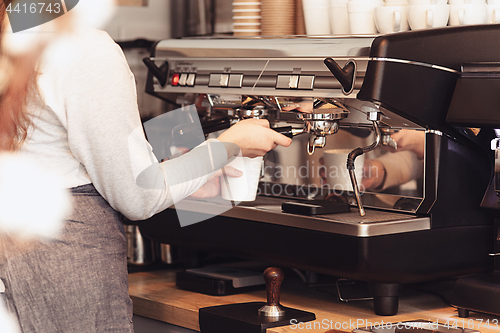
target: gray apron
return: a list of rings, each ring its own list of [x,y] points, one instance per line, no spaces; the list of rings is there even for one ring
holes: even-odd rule
[[[2,264],[0,264],[0,276],[6,287],[5,295],[9,309],[17,316],[23,332],[55,333],[60,332],[64,333],[75,332],[81,333],[94,332],[133,332],[132,319],[132,303],[128,293],[128,283],[125,234],[120,214],[113,209],[99,194],[92,184],[72,188],[73,200],[73,212],[63,231],[56,240],[38,243],[27,249],[16,249],[15,245],[3,235],[0,244],[4,250]]]

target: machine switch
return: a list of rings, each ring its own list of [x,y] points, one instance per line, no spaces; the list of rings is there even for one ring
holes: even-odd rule
[[[180,76],[178,84],[180,86],[186,86],[186,83],[188,75],[187,73],[182,73]]]
[[[221,78],[222,74],[210,74],[209,82],[208,86],[211,87],[220,87]]]
[[[313,90],[314,86],[314,80],[315,76],[311,75],[301,75],[299,79],[298,85],[298,89],[305,90]]]
[[[299,76],[300,75],[292,75],[290,78],[289,84],[289,88],[292,89],[296,89],[298,88]]]
[[[291,76],[289,75],[278,75],[277,77],[276,88],[279,89],[288,89],[290,88],[289,83],[290,85]]]
[[[243,75],[241,74],[231,74],[230,73],[228,86],[232,88],[240,88],[242,87]]]
[[[220,78],[220,86],[223,87],[228,87],[229,81],[229,74],[222,74]]]
[[[195,73],[190,73],[190,75],[189,73],[186,81],[186,85],[192,87],[195,85],[195,81],[196,75]]]
[[[179,82],[180,74],[178,73],[173,73],[172,76],[171,85],[174,86],[178,86]]]

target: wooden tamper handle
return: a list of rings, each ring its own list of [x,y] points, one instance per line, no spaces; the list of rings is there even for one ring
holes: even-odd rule
[[[279,317],[283,315],[284,311],[279,303],[280,299],[280,292],[281,284],[284,278],[284,272],[279,268],[274,267],[270,267],[265,270],[263,275],[266,283],[267,299],[267,304],[259,309],[259,314],[263,316],[274,317]]]

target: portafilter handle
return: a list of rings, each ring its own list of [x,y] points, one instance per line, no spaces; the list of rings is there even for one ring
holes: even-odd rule
[[[266,283],[267,299],[267,304],[261,307],[258,311],[261,316],[272,317],[278,317],[283,316],[285,312],[279,303],[280,299],[280,292],[281,284],[284,278],[284,272],[279,268],[273,267],[269,267],[263,272],[264,279]]]
[[[292,138],[297,135],[301,134],[306,133],[305,129],[304,128],[300,129],[298,128],[294,128],[291,126],[283,126],[285,127],[280,127],[272,128],[273,130],[290,138]]]

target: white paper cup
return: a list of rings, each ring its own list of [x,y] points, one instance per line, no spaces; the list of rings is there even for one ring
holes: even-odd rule
[[[306,34],[309,35],[331,35],[330,19],[329,8],[329,0],[302,0],[304,18]]]
[[[446,4],[439,4],[437,5],[412,5],[408,6],[408,21],[409,25],[412,30],[425,29],[429,28],[442,27],[447,26],[450,12],[450,6]]]
[[[347,5],[349,21],[350,33],[354,35],[372,35],[377,33],[377,28],[375,24],[374,11],[376,6],[383,5],[383,2],[377,0],[369,1],[354,0],[350,0]]]
[[[254,201],[256,197],[261,172],[263,157],[251,158],[238,156],[230,163],[228,165],[243,172],[242,177],[231,177],[224,175],[221,179],[221,197],[226,200],[237,201]]]
[[[463,4],[459,5],[450,5],[450,14],[449,25],[452,26],[466,25],[481,24],[486,24],[488,20],[487,11],[489,7],[485,4]]]
[[[407,6],[380,6],[375,8],[375,21],[377,28],[380,33],[389,33],[400,32],[409,30],[409,27],[407,19]]]
[[[321,7],[309,8],[303,7],[304,14],[304,18],[305,24],[306,34],[314,36],[329,35],[331,34],[330,17],[329,11],[328,7]]]
[[[323,156],[326,169],[326,179],[330,189],[336,192],[352,191],[353,190],[351,181],[347,167],[347,156],[353,149],[330,149],[323,152]],[[360,155],[355,160],[355,173],[358,187],[361,183],[363,175],[364,155]]]

